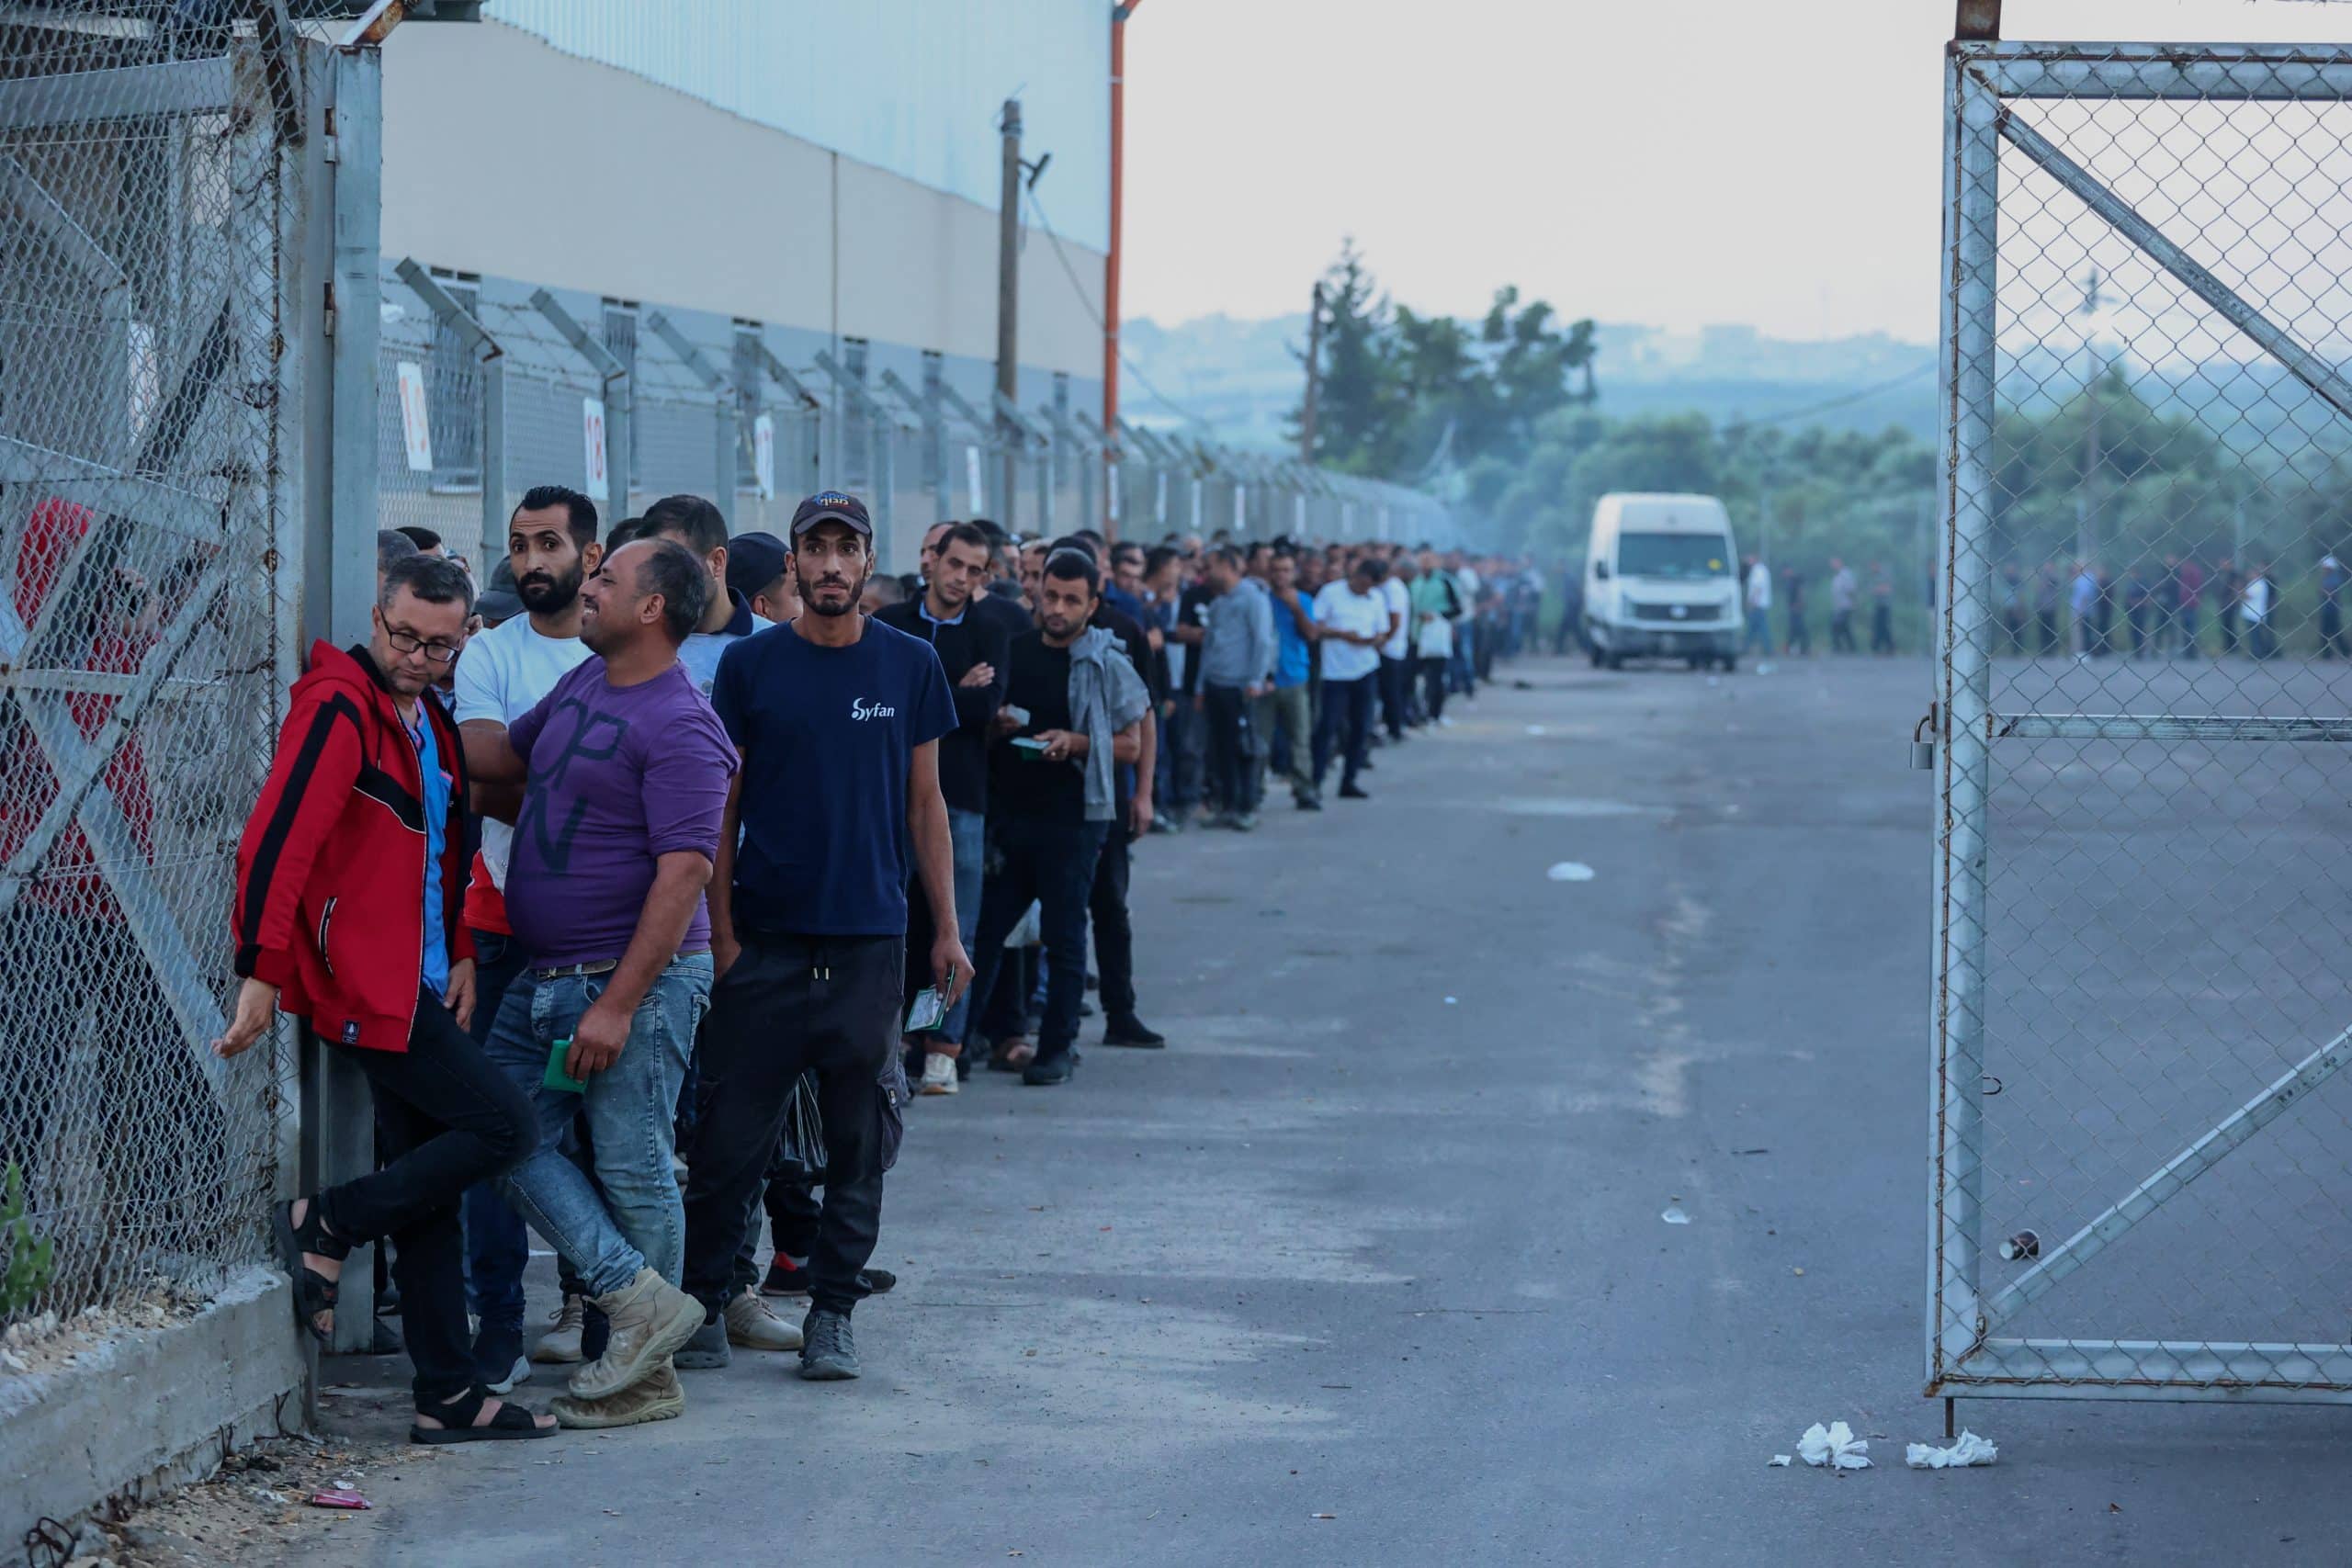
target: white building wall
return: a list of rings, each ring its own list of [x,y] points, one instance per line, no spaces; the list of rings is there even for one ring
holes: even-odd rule
[[[1108,243],[1110,0],[489,0],[485,14],[535,35],[564,52],[626,68],[761,125],[781,130],[867,164],[992,209],[998,201],[999,163],[993,130],[1003,100],[1018,96],[1024,105],[1024,152],[1054,155],[1046,178],[1055,223],[1065,237],[1101,253]]]
[[[931,17],[900,75],[854,51],[859,39],[888,54],[877,34],[836,30],[830,58],[798,36],[775,78],[857,85],[863,106],[836,136],[821,114],[808,120],[836,143],[859,141],[913,167],[920,127],[941,142],[938,168],[988,167],[985,201],[953,193],[613,66],[560,51],[528,31],[503,25],[401,28],[385,51],[383,252],[430,265],[947,355],[951,359],[992,360],[996,347],[996,139],[990,111],[966,125],[923,96],[922,72],[952,73],[937,53],[960,36],[962,7],[882,0],[871,9]],[[1063,239],[1067,270],[1044,232],[1028,233],[1022,273],[1022,364],[1091,383],[1100,378],[1102,251],[1072,236],[1084,170],[1107,168],[1107,109],[1097,143],[1034,141],[1057,154],[1041,186]],[[670,0],[502,0],[505,12],[608,13],[616,47],[641,24],[634,14],[679,11]],[[1014,80],[1028,103],[1050,103],[1056,92],[1107,100],[1106,62]],[[747,39],[770,37],[763,15],[819,13],[795,0],[692,0],[691,13],[737,12]],[[1007,33],[1019,38],[1047,11],[1068,17],[1063,0],[986,7],[1024,20]],[[895,143],[872,127],[897,122]]]

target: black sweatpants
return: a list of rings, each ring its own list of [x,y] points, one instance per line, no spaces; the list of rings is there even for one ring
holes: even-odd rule
[[[1250,715],[1250,701],[1244,688],[1204,682],[1202,689],[1203,707],[1200,713],[1206,726],[1210,784],[1208,796],[1219,811],[1236,816],[1257,810],[1257,766]]]
[[[1390,658],[1383,655],[1376,674],[1382,717],[1392,739],[1403,739],[1408,716],[1407,688],[1408,684],[1407,663],[1403,659]]]
[[[1428,715],[1432,722],[1442,719],[1447,691],[1450,657],[1445,655],[1418,657],[1413,664],[1421,681]]]
[[[333,1234],[356,1244],[390,1239],[394,1250],[391,1275],[401,1292],[403,1337],[413,1367],[413,1390],[420,1410],[455,1396],[473,1383],[474,1369],[467,1317],[461,1200],[469,1188],[503,1172],[537,1149],[539,1129],[530,1100],[462,1029],[439,997],[421,990],[406,1052],[394,1052],[322,1043],[356,1066],[371,1084],[379,1169],[318,1194],[321,1215]]]
[[[1117,818],[1109,826],[1097,863],[1089,900],[1102,1008],[1107,1024],[1116,1024],[1136,1017],[1136,1002],[1134,984],[1133,935],[1128,906],[1131,868],[1129,841],[1125,829],[1128,802],[1122,798]]]
[[[775,1149],[792,1085],[805,1069],[817,1072],[828,1156],[824,1200],[809,1262],[812,1305],[847,1314],[866,1292],[858,1280],[876,1244],[883,1187],[883,1092],[877,1081],[899,1038],[904,935],[840,937],[745,933],[741,955],[716,985],[703,1026],[695,1144],[688,1156],[684,1287],[716,1313],[734,1288],[737,1257]]]

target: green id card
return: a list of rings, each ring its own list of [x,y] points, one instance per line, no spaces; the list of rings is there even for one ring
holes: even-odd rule
[[[584,1093],[586,1083],[570,1076],[565,1069],[566,1058],[572,1043],[570,1036],[554,1041],[543,1080],[544,1087],[560,1091]]]

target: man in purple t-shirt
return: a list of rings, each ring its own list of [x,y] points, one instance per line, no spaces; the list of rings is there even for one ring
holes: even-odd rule
[[[505,994],[487,1043],[488,1054],[534,1097],[542,1134],[539,1149],[503,1179],[510,1201],[573,1266],[612,1325],[605,1355],[577,1369],[554,1409],[565,1427],[618,1427],[677,1415],[684,1405],[671,1358],[703,1321],[700,1303],[679,1290],[684,1221],[672,1161],[673,1108],[714,976],[704,890],[711,874],[736,752],[677,654],[707,606],[708,582],[700,561],[675,541],[647,539],[611,553],[583,588],[581,638],[595,655],[566,674],[537,706],[510,724],[490,776],[523,785],[505,891],[506,912],[526,966]],[[594,1181],[556,1149],[560,1133],[583,1113],[591,1134]]]

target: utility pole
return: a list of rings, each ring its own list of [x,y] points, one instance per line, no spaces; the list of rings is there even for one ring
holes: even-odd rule
[[[1017,98],[1005,100],[1002,111],[997,389],[1005,400],[1017,405],[1019,210],[1023,172],[1020,150],[1022,129],[1021,105]],[[1000,414],[996,422],[1003,449],[1000,522],[1010,530],[1014,521],[1021,437]]]
[[[1312,288],[1306,365],[1306,378],[1301,424],[1301,444],[1300,461],[1311,467],[1316,463],[1317,446],[1317,403],[1320,372],[1320,342],[1323,310],[1323,289],[1318,279]]]

